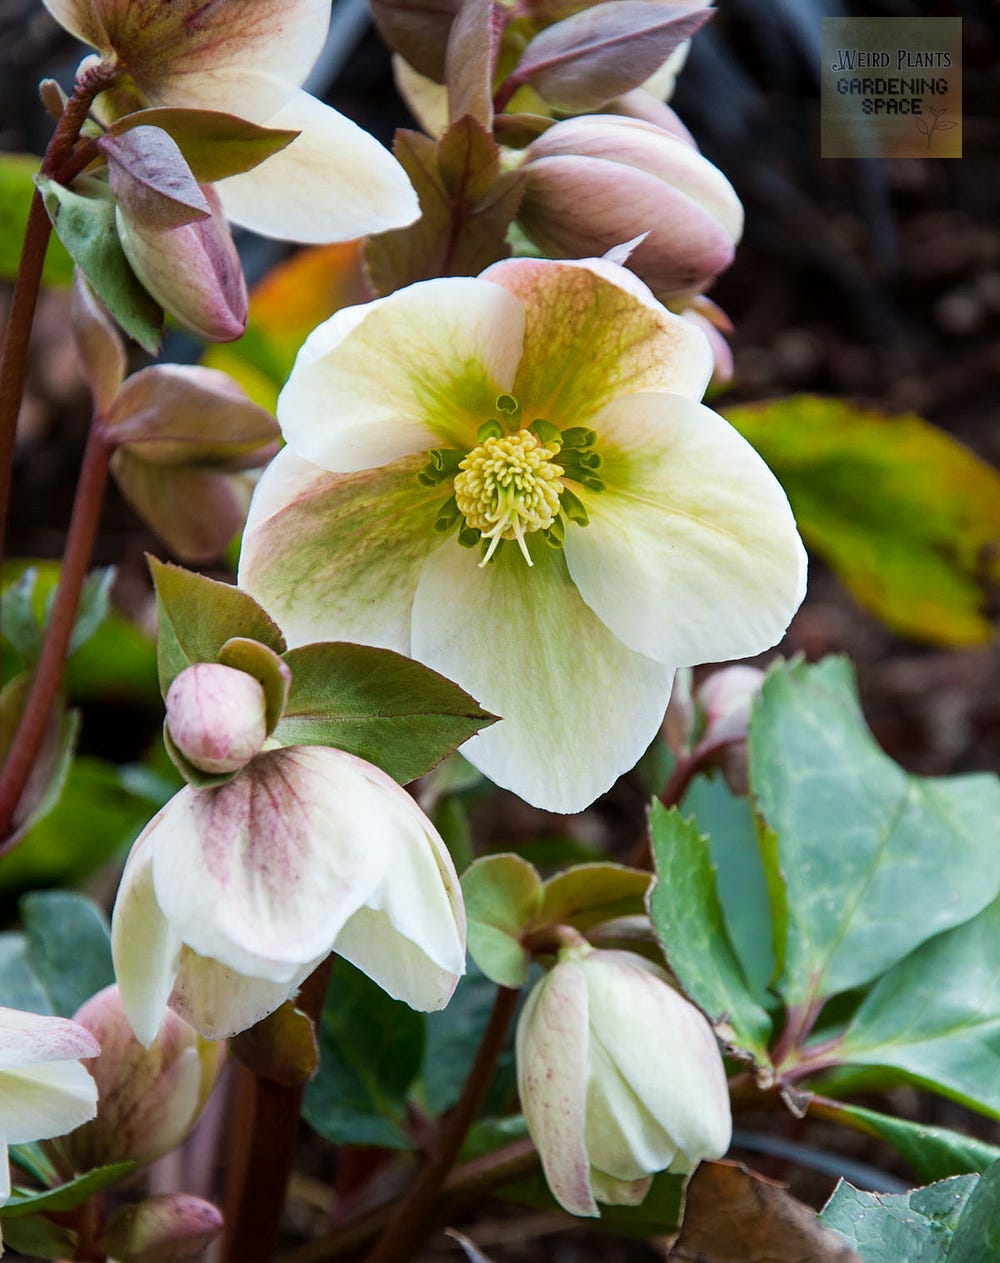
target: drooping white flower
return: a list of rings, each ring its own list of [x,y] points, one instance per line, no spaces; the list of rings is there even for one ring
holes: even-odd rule
[[[11,1190],[6,1146],[60,1136],[94,1117],[97,1106],[97,1087],[93,1078],[80,1063],[81,1058],[92,1058],[100,1052],[98,1042],[87,1029],[68,1019],[0,1007],[0,1205],[9,1198]]]
[[[389,777],[364,761],[332,748],[303,746],[259,753],[226,784],[203,789],[183,788],[148,825],[133,847],[122,880],[112,919],[112,948],[123,1005],[137,1037],[147,1046],[156,1035],[167,1004],[209,1038],[224,1038],[252,1025],[282,1004],[332,949],[353,963],[395,997],[425,1011],[444,1007],[464,969],[465,921],[458,879],[444,843],[412,799]]]
[[[456,681],[502,720],[464,745],[461,752],[493,780],[543,808],[580,811],[638,760],[662,721],[675,667],[756,654],[778,641],[804,594],[805,557],[784,492],[756,453],[723,419],[698,403],[713,368],[709,343],[690,323],[666,310],[630,272],[605,260],[566,262],[519,259],[495,265],[477,279],[453,278],[418,283],[366,306],[343,309],[309,336],[278,404],[286,444],[257,487],[244,539],[239,581],[274,615],[293,645],[326,638],[354,641],[402,651]]]
[[[146,105],[222,111],[268,127],[301,132],[290,145],[251,170],[218,182],[215,186],[230,220],[262,234],[286,240],[321,243],[345,240],[411,223],[419,214],[417,198],[401,166],[374,138],[357,125],[299,88],[324,44],[330,13],[330,0],[173,0],[168,5],[159,0],[44,0],[47,8],[61,25],[127,72]]]
[[[656,1172],[688,1173],[703,1159],[721,1157],[729,1147],[731,1132],[729,1096],[721,1056],[712,1029],[699,1011],[670,986],[662,972],[642,958],[626,952],[584,949],[570,949],[528,995],[519,1019],[516,1043],[518,1084],[523,1111],[552,1192],[563,1207],[575,1215],[598,1216],[597,1202],[634,1205],[642,1201]]]

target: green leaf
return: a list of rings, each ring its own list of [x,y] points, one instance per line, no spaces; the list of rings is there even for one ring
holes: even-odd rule
[[[291,680],[291,671],[275,651],[256,641],[241,637],[233,637],[222,646],[218,660],[221,664],[249,674],[261,684],[265,694],[266,724],[268,736],[272,733],[280,719],[286,704]]]
[[[443,1114],[457,1102],[472,1065],[497,994],[497,986],[477,966],[473,959],[445,1009],[424,1015],[425,1040],[420,1079],[420,1090],[427,1109],[434,1115]],[[504,1048],[498,1060],[481,1113],[487,1115],[508,1110],[515,1088],[514,1030],[517,1023],[512,1022]],[[523,1119],[516,1135],[507,1134],[503,1143],[523,1135]]]
[[[25,835],[53,811],[62,795],[76,746],[80,725],[79,711],[66,712],[59,696],[47,720],[43,740],[32,771],[13,818],[13,835],[22,845]],[[32,687],[32,678],[25,672],[10,681],[0,692],[0,763],[4,762],[11,744],[17,740],[18,728]]]
[[[962,1175],[902,1194],[864,1193],[841,1180],[819,1216],[820,1222],[846,1238],[856,1249],[864,1263],[945,1263],[953,1233],[968,1199],[980,1178],[976,1175]],[[976,1263],[986,1263],[986,1256],[981,1256]]]
[[[454,122],[437,142],[414,131],[398,130],[393,151],[410,178],[419,200],[422,217],[411,226],[369,237],[365,247],[365,261],[370,281],[377,294],[387,294],[405,285],[439,275],[476,275],[490,264],[509,255],[506,234],[523,196],[524,174],[519,171],[500,171],[500,150],[487,129],[469,114]]]
[[[3,635],[26,662],[36,661],[41,648],[43,630],[48,624],[55,595],[55,581],[46,582],[39,566],[29,566],[19,577],[7,586],[3,594]],[[115,567],[108,567],[93,571],[84,582],[67,654],[72,655],[93,636],[110,612],[110,590],[115,578]]]
[[[23,934],[9,931],[0,933],[0,1006],[51,1016],[53,1010],[49,998],[31,966],[28,956],[27,940]]]
[[[41,1215],[13,1219],[3,1224],[5,1243],[25,1258],[61,1260],[72,1258],[76,1252],[77,1237],[75,1233],[54,1223]],[[4,1212],[0,1208],[0,1217]]]
[[[137,1164],[131,1161],[98,1167],[56,1188],[33,1193],[25,1193],[15,1190],[10,1200],[0,1210],[0,1218],[11,1219],[34,1214],[63,1212],[75,1209],[95,1194],[118,1183],[134,1171]]]
[[[53,1013],[69,1018],[91,997],[114,981],[108,925],[103,912],[89,899],[76,893],[60,891],[45,891],[24,896],[20,901],[19,908],[27,940],[27,959],[50,999]]]
[[[1000,1078],[996,1070],[1000,1057],[1000,972],[997,968],[997,946],[1000,942],[1000,903],[1000,898],[970,921],[927,942],[883,976],[860,1005],[837,1050],[839,1061],[895,1069],[975,1109],[1000,1119]]]
[[[239,117],[216,111],[163,107],[134,112],[117,120],[109,129],[110,135],[117,136],[139,126],[155,126],[168,133],[177,145],[196,179],[201,183],[211,183],[249,170],[285,148],[299,135],[299,131],[265,128]]]
[[[174,565],[148,557],[157,597],[159,622],[158,659],[160,685],[164,696],[178,673],[195,663],[216,662],[224,644],[235,636],[257,641],[279,654],[285,651],[285,641],[278,627],[252,597],[231,585],[216,581]]]
[[[1000,1161],[982,1175],[969,1197],[954,1232],[947,1258],[949,1263],[981,1263],[985,1260],[1000,1258]]]
[[[1000,849],[996,845],[994,823],[1000,816],[1000,782],[990,774],[928,779],[909,775],[879,749],[861,717],[850,666],[845,660],[830,658],[816,665],[780,664],[769,675],[752,714],[749,739],[750,780],[759,812],[777,835],[778,858],[788,891],[788,933],[782,993],[794,1005],[857,987],[872,980],[927,938],[971,918],[996,896],[1000,884]]]
[[[48,814],[34,823],[17,848],[0,858],[0,890],[13,891],[82,879],[134,840],[140,830],[176,789],[175,784],[131,766],[119,767],[99,759],[79,758],[71,764],[59,800]]]
[[[683,820],[676,809],[669,811],[656,801],[649,816],[657,878],[648,898],[649,914],[670,966],[688,994],[714,1021],[723,1020],[731,1027],[735,1044],[751,1052],[759,1062],[765,1062],[772,1022],[764,1009],[755,1000],[728,937],[720,905],[708,841],[692,820]]]
[[[110,612],[110,592],[116,578],[116,567],[111,566],[90,572],[83,584],[74,625],[67,652],[70,655],[74,653],[95,634]]]
[[[283,745],[331,745],[375,764],[402,784],[428,771],[449,752],[495,719],[454,683],[426,667],[392,651],[343,643],[320,643],[293,649],[283,656],[293,676],[284,714],[272,736]]]
[[[821,1115],[836,1122],[845,1119],[854,1120],[850,1124],[855,1130],[863,1130],[889,1143],[904,1158],[920,1179],[928,1183],[963,1173],[981,1173],[1000,1158],[1000,1148],[979,1139],[961,1134],[944,1128],[892,1117],[855,1105],[827,1102]]]
[[[520,856],[513,854],[500,854],[479,859],[469,866],[461,878],[467,921],[468,953],[481,971],[495,983],[509,987],[520,987],[527,981],[532,955],[521,944],[521,938],[542,907],[543,887],[537,870]]]
[[[264,1019],[229,1040],[229,1051],[260,1078],[291,1088],[303,1086],[315,1076],[319,1062],[319,1050],[314,1026],[310,1018],[296,1008],[293,1000],[288,1000]]]
[[[637,1206],[613,1205],[600,1205],[600,1219],[587,1221],[589,1226],[640,1237],[675,1235],[681,1219],[687,1176],[661,1173],[655,1176],[643,1201]],[[516,1204],[542,1210],[559,1210],[559,1206],[549,1189],[544,1176],[540,1173],[492,1189],[493,1195]]]
[[[29,567],[13,582],[8,585],[3,592],[3,614],[2,633],[4,637],[25,662],[35,662],[41,649],[42,635],[40,622],[36,612],[34,595],[38,577],[37,567]]]
[[[751,804],[731,792],[721,774],[695,777],[681,801],[681,812],[685,817],[692,815],[700,832],[708,835],[711,859],[716,871],[716,886],[727,933],[751,990],[757,997],[762,997],[775,974],[774,947],[764,930],[772,920],[768,885]]]
[[[309,1125],[333,1144],[374,1145],[398,1150],[413,1147],[404,1130],[407,1091],[419,1070],[423,1053],[423,1017],[403,1003],[390,998],[382,989],[341,958],[336,960],[318,1032],[320,1053],[320,1071],[306,1089],[303,1114]]]
[[[766,404],[726,409],[726,418],[757,448],[785,488],[806,543],[834,569],[858,601],[894,629],[918,639],[953,645],[985,643],[994,633],[984,607],[987,585],[1000,579],[1000,473],[917,415],[891,416],[834,399],[800,395]]]
[[[118,238],[114,203],[105,185],[95,179],[85,177],[77,180],[77,188],[86,189],[83,193],[69,189],[45,177],[38,176],[37,181],[59,238],[118,324],[146,350],[155,356],[160,346],[163,316],[161,307],[144,289],[129,265]]]
[[[7,153],[0,156],[0,280],[13,282],[18,269],[31,203],[36,191],[34,178],[39,169],[41,160],[33,155]],[[57,238],[50,242],[42,275],[42,283],[48,286],[66,287],[71,283],[73,274],[73,261]]]

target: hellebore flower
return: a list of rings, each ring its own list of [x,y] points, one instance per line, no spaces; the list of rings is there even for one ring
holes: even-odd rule
[[[149,1049],[137,1042],[124,1011],[117,986],[109,986],[87,1001],[73,1018],[100,1042],[100,1055],[85,1063],[96,1083],[99,1095],[97,1116],[59,1142],[58,1147],[76,1171],[84,1172],[98,1166],[130,1160],[140,1164],[149,1163],[181,1144],[197,1121],[220,1068],[224,1046],[204,1040],[184,1019],[169,1011]]]
[[[185,787],[154,817],[137,840],[126,864],[112,920],[112,948],[123,1007],[140,1042],[151,1045],[168,1005],[208,1038],[222,1038],[248,1028],[283,1003],[332,949],[350,961],[395,997],[425,1011],[444,1007],[464,969],[465,921],[457,875],[440,836],[406,792],[375,767],[340,750],[303,746],[258,753],[228,783],[206,788]]]
[[[804,593],[805,556],[783,491],[759,457],[725,421],[697,403],[712,371],[711,349],[701,332],[666,309],[626,270],[605,260],[562,262],[520,259],[495,265],[479,277],[420,282],[366,306],[342,310],[308,337],[277,408],[287,446],[264,472],[252,503],[240,565],[240,581],[277,619],[291,643],[340,638],[403,652],[459,683],[502,720],[461,747],[464,755],[489,777],[541,808],[580,811],[636,762],[661,724],[675,667],[759,653],[779,639]]]
[[[595,950],[585,947],[568,950],[528,996],[517,1024],[516,1051],[519,1094],[529,1132],[538,1150],[551,1192],[565,1209],[576,1215],[598,1216],[597,1202],[637,1205],[645,1196],[656,1172],[690,1173],[702,1159],[721,1157],[729,1147],[731,1132],[729,1097],[721,1056],[712,1029],[699,1011],[670,986],[660,969],[628,952]]]
[[[622,242],[642,237],[629,256],[628,265],[665,302],[700,291],[731,263],[743,226],[743,207],[727,178],[688,142],[652,124],[614,115],[594,115],[565,120],[549,128],[525,150],[526,185],[517,220],[528,237],[544,252],[555,257],[577,258],[602,254]]]
[[[269,127],[300,132],[290,145],[251,170],[220,181],[215,185],[229,219],[261,234],[294,241],[324,243],[403,226],[418,218],[418,201],[401,166],[375,139],[351,121],[299,88],[324,44],[330,11],[329,0],[180,0],[123,4],[118,0],[45,0],[46,7],[62,26],[128,74],[142,104],[228,112]]]
[[[0,1206],[9,1198],[11,1190],[6,1146],[59,1136],[95,1117],[98,1087],[79,1059],[96,1057],[100,1050],[94,1035],[73,1021],[0,1007]]]

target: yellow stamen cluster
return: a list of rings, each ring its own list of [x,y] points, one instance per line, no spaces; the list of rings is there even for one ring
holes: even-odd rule
[[[454,483],[456,503],[469,526],[480,531],[483,537],[491,541],[481,565],[488,563],[501,539],[516,540],[529,567],[532,563],[524,538],[527,532],[549,529],[559,512],[563,467],[551,462],[559,449],[544,445],[532,431],[522,430],[513,434],[488,438],[462,458]]]

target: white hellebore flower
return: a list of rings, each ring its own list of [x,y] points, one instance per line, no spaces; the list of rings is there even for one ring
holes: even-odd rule
[[[565,1209],[576,1215],[598,1216],[597,1202],[634,1205],[643,1201],[655,1172],[691,1172],[701,1160],[722,1157],[731,1140],[731,1117],[726,1077],[715,1036],[703,1015],[670,986],[660,969],[628,952],[570,948],[527,997],[518,1022],[516,1046],[519,1093],[529,1131],[538,1150],[551,1192]]]
[[[75,1021],[0,1007],[0,1206],[8,1200],[11,1190],[6,1146],[59,1136],[94,1118],[97,1106],[97,1085],[79,1059],[96,1057],[101,1049],[91,1033]]]
[[[260,753],[225,784],[202,789],[184,788],[146,825],[128,859],[112,917],[112,947],[122,1003],[136,1036],[148,1046],[156,1035],[167,1004],[208,1038],[223,1038],[249,1027],[282,1004],[332,949],[357,966],[393,996],[426,1011],[445,1006],[465,965],[465,919],[457,875],[441,838],[407,793],[376,767],[334,748],[302,746]]]
[[[759,456],[725,420],[698,403],[712,371],[712,351],[702,332],[660,305],[631,273],[607,260],[553,261],[518,259],[494,265],[478,278],[447,278],[418,283],[368,305],[341,310],[309,336],[278,403],[278,418],[288,445],[265,471],[255,493],[243,544],[239,580],[279,622],[292,645],[321,639],[356,641],[403,652],[454,680],[502,720],[463,745],[462,753],[491,779],[541,808],[580,811],[634,764],[658,731],[677,667],[756,654],[779,640],[805,592],[805,556],[785,495]]]
[[[416,196],[402,167],[371,135],[300,88],[324,44],[330,13],[330,0],[170,0],[134,0],[43,0],[60,25],[126,70],[147,105],[211,110],[234,114],[260,125],[301,132],[289,146],[248,172],[222,180],[214,186],[231,221],[262,234],[292,241],[323,243],[348,239],[409,224],[420,214]]]

